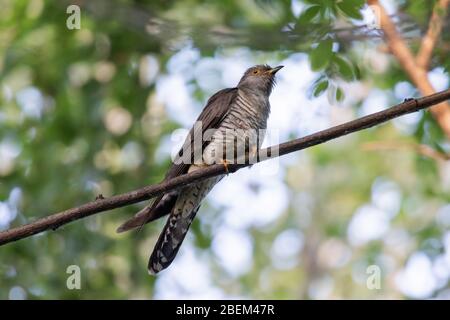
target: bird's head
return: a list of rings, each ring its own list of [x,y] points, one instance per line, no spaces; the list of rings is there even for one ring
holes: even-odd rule
[[[269,96],[275,84],[275,74],[284,66],[278,66],[273,68],[267,65],[257,65],[250,68],[245,72],[238,85],[238,88],[249,89],[253,91],[260,91],[268,96]]]

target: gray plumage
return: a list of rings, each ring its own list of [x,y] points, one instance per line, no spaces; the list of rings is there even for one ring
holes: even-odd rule
[[[236,161],[236,156],[241,156],[240,152],[236,150],[236,145],[244,145],[246,158],[252,155],[261,147],[262,139],[254,134],[260,129],[266,129],[267,121],[270,111],[269,96],[273,88],[275,74],[282,66],[274,68],[264,65],[259,65],[248,69],[241,79],[237,87],[225,89],[218,92],[211,97],[197,120],[202,122],[202,127],[195,126],[191,129],[186,140],[165,177],[166,180],[198,169],[205,165],[216,163],[232,163]],[[157,198],[151,205],[146,207],[118,228],[118,233],[138,227],[155,220],[167,214],[170,215],[150,257],[148,268],[150,273],[154,274],[168,267],[175,257],[188,230],[190,225],[198,210],[202,201],[210,191],[225,175],[220,175],[185,187],[177,191],[173,191]],[[186,149],[191,161],[199,159],[194,159],[194,154],[201,154],[200,163],[187,162],[179,163],[180,159],[184,159]],[[204,142],[199,145],[193,144],[199,137]],[[206,141],[201,138],[207,133],[212,133]]]

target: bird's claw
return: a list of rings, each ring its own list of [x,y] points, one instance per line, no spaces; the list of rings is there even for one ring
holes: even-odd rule
[[[222,163],[225,169],[227,176],[229,173],[229,169],[228,164],[229,164],[227,160],[222,160]]]

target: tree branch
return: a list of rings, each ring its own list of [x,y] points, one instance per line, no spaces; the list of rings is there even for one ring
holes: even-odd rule
[[[396,27],[383,7],[378,0],[367,0],[368,4],[377,8],[382,29],[384,33],[386,41],[391,51],[413,83],[419,90],[423,96],[431,95],[436,92],[428,78],[426,69],[421,68],[416,64],[416,60],[411,51],[408,47],[403,39],[397,31]],[[441,128],[450,140],[450,106],[447,102],[443,102],[430,109],[433,116],[437,121]]]
[[[428,67],[432,54],[433,50],[441,32],[444,20],[447,12],[447,8],[450,2],[450,0],[439,0],[436,4],[433,10],[430,20],[427,32],[423,38],[422,37],[421,45],[416,57],[416,62],[419,67],[426,70]]]
[[[50,229],[55,230],[59,227],[70,222],[87,217],[94,214],[143,201],[167,192],[207,178],[226,173],[223,164],[215,164],[178,177],[123,194],[104,199],[100,198],[96,200],[74,208],[42,218],[36,221],[14,228],[0,232],[0,245],[19,240]],[[402,103],[390,108],[352,121],[300,138],[261,150],[257,162],[264,161],[320,144],[333,139],[380,124],[397,117],[420,110],[450,99],[450,89],[438,93],[417,99],[407,99]],[[229,166],[229,171],[234,172],[250,164],[234,164]]]

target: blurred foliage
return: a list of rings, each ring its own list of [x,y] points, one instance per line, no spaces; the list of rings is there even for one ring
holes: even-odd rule
[[[331,103],[344,100],[348,82],[361,82],[366,86],[392,92],[398,84],[408,80],[398,65],[381,53],[388,63],[386,68],[374,68],[364,57],[368,51],[376,51],[383,43],[379,32],[364,27],[362,20],[363,0],[279,1],[268,0],[180,1],[75,1],[81,8],[81,30],[69,30],[66,25],[68,1],[20,0],[0,0],[0,144],[4,149],[0,156],[0,202],[16,215],[13,221],[0,227],[16,226],[92,200],[100,193],[106,197],[158,182],[163,176],[171,160],[158,161],[157,152],[161,141],[178,126],[156,100],[156,78],[165,74],[168,60],[187,44],[198,49],[202,57],[211,57],[224,49],[245,47],[255,54],[268,53],[281,59],[298,52],[306,54],[318,78],[310,87],[313,98],[327,93]],[[406,134],[391,124],[362,132],[304,151],[296,163],[287,167],[285,182],[289,189],[289,208],[274,224],[248,230],[253,239],[253,264],[249,271],[235,279],[226,274],[210,249],[214,233],[197,220],[192,227],[197,250],[208,255],[215,285],[231,296],[262,298],[315,298],[321,281],[333,284],[333,290],[325,297],[346,298],[402,297],[393,278],[414,251],[424,252],[432,259],[442,253],[445,227],[435,221],[436,211],[449,201],[449,165],[410,151],[368,151],[361,147],[365,142],[398,140],[428,145],[444,153],[449,149],[442,132],[428,113],[421,113],[421,118],[413,132]],[[138,210],[136,205],[97,215],[0,248],[0,299],[9,298],[14,288],[30,299],[55,298],[152,298],[156,279],[148,276],[145,267],[162,222],[146,226],[138,233],[120,237],[114,232],[120,222]],[[349,244],[347,230],[355,210],[372,201],[373,186],[381,180],[395,183],[402,195],[399,212],[391,221],[390,230],[407,238],[406,245],[396,248],[396,242],[381,238],[360,246]],[[416,51],[427,24],[433,1],[399,1],[398,27]],[[278,235],[288,229],[296,229],[303,235],[304,245],[297,262],[288,268],[275,268],[269,250]],[[364,279],[356,282],[354,274],[375,263],[384,269],[382,290],[367,290]],[[441,46],[437,47],[431,66],[449,69],[449,26],[447,22]],[[68,290],[66,268],[71,264],[81,265],[83,272],[82,290]],[[192,80],[198,103],[204,102],[208,95]],[[358,101],[338,112],[357,112],[363,101]],[[154,62],[152,75],[142,73],[149,59]],[[221,215],[206,205],[204,210],[216,217]],[[450,288],[447,281],[432,296]],[[297,15],[292,8],[301,5],[303,10]]]

